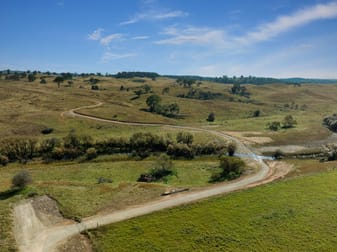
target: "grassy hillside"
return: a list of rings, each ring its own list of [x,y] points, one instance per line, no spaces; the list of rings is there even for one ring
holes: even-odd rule
[[[231,85],[213,83],[205,81],[199,86],[194,85],[190,88],[185,88],[177,85],[174,79],[164,78],[158,78],[154,80],[143,78],[141,83],[131,79],[119,79],[104,77],[97,77],[100,90],[96,91],[90,89],[89,78],[78,78],[74,80],[72,85],[62,84],[60,89],[52,81],[54,77],[46,77],[47,84],[40,84],[38,80],[34,82],[0,80],[0,97],[2,104],[0,127],[0,136],[18,135],[42,137],[41,130],[46,127],[53,127],[55,130],[51,136],[63,136],[72,129],[97,137],[124,134],[129,131],[129,127],[122,127],[109,124],[93,122],[89,120],[59,117],[61,112],[77,107],[93,104],[99,101],[103,102],[103,106],[90,109],[84,109],[79,112],[104,118],[125,121],[150,122],[183,125],[213,126],[220,130],[256,131],[270,137],[276,142],[271,144],[301,144],[307,141],[322,139],[330,134],[328,130],[322,126],[322,118],[335,112],[337,85],[311,85],[307,84],[300,86],[280,84],[253,86],[255,85],[244,85],[250,94],[250,98],[230,94]],[[146,98],[152,94],[158,94],[161,98],[163,104],[177,103],[180,108],[180,116],[176,118],[170,118],[147,112]],[[274,121],[281,121],[289,113],[297,120],[298,124],[296,128],[272,132],[266,129],[266,123]],[[202,93],[220,94],[214,99],[206,100],[183,98],[177,96],[189,93],[192,89]],[[135,91],[140,90],[146,84],[152,87],[152,93],[144,94],[137,97]],[[212,123],[207,123],[206,118],[210,112],[214,112],[216,120]],[[253,112],[259,109],[262,114],[258,117],[253,117]],[[169,87],[169,92],[162,95],[162,89]],[[124,90],[119,90],[122,85]]]
[[[335,251],[337,240],[336,233],[337,211],[337,172],[331,172],[301,177],[267,185],[190,205],[163,211],[105,227],[90,232],[96,251]],[[337,163],[333,164],[337,167]]]

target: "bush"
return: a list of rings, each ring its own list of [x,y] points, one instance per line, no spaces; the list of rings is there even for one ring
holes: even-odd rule
[[[190,145],[193,143],[193,135],[191,133],[185,132],[179,132],[176,137],[177,143],[181,143],[185,144]]]
[[[5,166],[7,165],[9,161],[7,156],[0,154],[0,165]]]
[[[41,133],[44,134],[48,134],[52,133],[54,129],[52,128],[46,128],[42,130]]]
[[[281,127],[281,126],[280,122],[274,121],[275,122],[268,123],[267,126],[268,129],[274,131],[278,131]]]
[[[283,128],[291,128],[295,126],[296,124],[297,126],[297,122],[291,115],[287,115],[287,117],[286,115],[282,123],[283,124]]]
[[[23,188],[27,185],[31,183],[32,181],[30,174],[27,170],[23,170],[16,173],[12,179],[12,185],[13,187],[17,187],[22,189]]]
[[[157,159],[155,164],[153,168],[147,173],[142,173],[138,179],[139,182],[152,182],[156,181],[163,180],[165,181],[167,176],[174,175],[175,173],[172,168],[173,168],[173,164],[169,156],[168,156],[164,154]]]
[[[230,156],[234,156],[235,152],[237,148],[237,146],[234,142],[230,142],[232,143],[229,143],[227,147],[228,155]]]
[[[259,117],[261,113],[260,110],[257,110],[253,112],[253,117]]]
[[[185,144],[181,144],[177,143],[179,144],[170,144],[167,149],[167,154],[176,158],[182,157],[188,159],[193,159],[195,154],[193,149],[189,146]]]
[[[215,115],[212,111],[208,116],[206,120],[209,122],[214,122],[215,118]]]
[[[93,159],[97,157],[97,153],[96,149],[92,147],[92,148],[87,149],[86,152],[86,159],[89,160]]]
[[[279,159],[283,156],[283,152],[279,149],[275,151],[272,155],[273,158],[275,159]]]
[[[213,174],[211,178],[211,182],[217,182],[227,180],[231,180],[237,178],[243,173],[245,164],[240,158],[237,157],[233,157],[224,156],[220,157],[220,165],[219,165],[222,171],[218,173]]]

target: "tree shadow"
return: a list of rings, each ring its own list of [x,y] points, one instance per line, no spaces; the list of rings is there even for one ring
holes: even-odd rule
[[[13,187],[15,188],[12,188],[2,192],[0,192],[0,200],[5,200],[14,196],[18,194],[22,189],[18,187]]]

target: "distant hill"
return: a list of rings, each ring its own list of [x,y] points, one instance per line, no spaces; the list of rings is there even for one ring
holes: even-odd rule
[[[283,78],[261,77],[251,76],[229,77],[225,75],[221,77],[212,77],[193,75],[161,75],[157,73],[153,72],[149,72],[135,71],[128,72],[119,72],[115,74],[105,74],[105,76],[113,77],[118,78],[150,78],[154,79],[158,77],[164,77],[176,79],[183,79],[199,81],[209,81],[218,83],[229,84],[250,84],[259,85],[276,83],[283,84],[302,84],[306,83],[317,84],[337,84],[337,79],[325,79],[303,78],[299,77],[289,78]],[[4,75],[9,74],[20,74],[25,73],[25,71],[15,70],[5,69],[7,70],[0,70],[0,74]],[[84,73],[80,74],[76,73],[66,73],[75,76],[81,75],[82,76],[89,76],[93,75],[104,76],[100,74],[90,73]],[[30,73],[36,74],[37,73],[57,75],[64,75],[65,73],[46,72],[34,71]]]

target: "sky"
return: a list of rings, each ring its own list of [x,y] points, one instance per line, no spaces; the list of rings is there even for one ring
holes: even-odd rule
[[[215,76],[246,76],[250,75],[281,78],[292,77],[323,78],[337,78],[337,1],[330,0],[213,0],[68,0],[0,0],[0,13],[1,32],[0,41],[0,69],[35,70],[58,72],[85,72],[116,73],[120,71],[149,71],[161,74]]]

